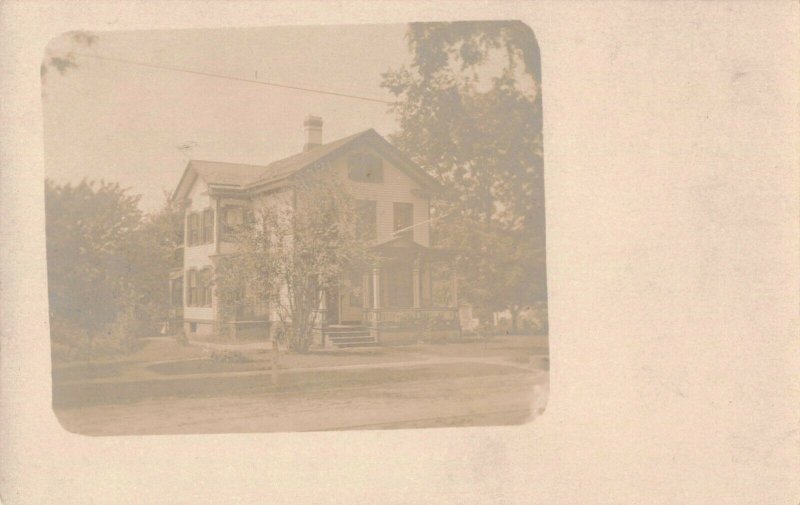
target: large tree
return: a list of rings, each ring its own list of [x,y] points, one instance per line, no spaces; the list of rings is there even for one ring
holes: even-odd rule
[[[135,241],[135,235],[143,217],[137,206],[139,196],[132,196],[117,184],[84,181],[76,185],[57,185],[48,179],[45,189],[46,219],[46,235],[51,332],[55,351],[91,358],[93,341],[103,332],[108,333],[113,325],[132,303],[135,279],[130,275],[128,256]]]
[[[293,181],[282,204],[265,205],[255,210],[253,217],[232,234],[237,252],[219,262],[215,274],[216,291],[223,308],[224,316],[231,317],[238,305],[268,304],[280,320],[282,331],[278,336],[294,351],[306,352],[310,346],[314,324],[318,321],[320,304],[324,293],[336,287],[347,268],[356,268],[368,261],[367,243],[356,234],[355,200],[344,190],[343,184],[317,173]]]
[[[530,29],[520,22],[458,22],[454,23],[416,23],[409,26],[407,38],[412,58],[411,65],[384,73],[383,85],[398,98],[391,109],[397,116],[400,128],[391,138],[392,142],[451,190],[434,203],[434,236],[441,243],[457,247],[463,252],[460,259],[465,296],[485,312],[510,309],[515,323],[519,310],[537,301],[546,300],[546,279],[544,267],[545,238],[544,227],[540,76],[538,46]]]
[[[127,254],[129,272],[136,280],[131,305],[137,328],[133,329],[138,335],[147,334],[154,334],[160,331],[164,322],[169,319],[170,299],[169,280],[170,269],[182,267],[182,258],[176,255],[179,246],[183,241],[184,212],[180,205],[169,198],[169,194],[165,193],[163,206],[158,211],[144,215],[140,225],[133,237],[133,244]]]
[[[112,353],[123,352],[134,347],[135,337],[156,334],[167,315],[169,304],[167,282],[169,269],[175,265],[175,247],[180,241],[182,223],[180,211],[168,202],[159,212],[144,216],[138,208],[139,195],[130,195],[128,190],[115,183],[85,180],[76,185],[66,184],[60,185],[47,179],[45,189],[47,253],[51,332],[54,354],[57,358],[90,358]]]

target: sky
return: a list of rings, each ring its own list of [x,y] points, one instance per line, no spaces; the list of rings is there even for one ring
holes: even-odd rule
[[[43,103],[46,176],[60,183],[77,182],[84,178],[117,182],[142,196],[140,207],[145,211],[155,211],[164,203],[164,192],[173,190],[190,158],[254,164],[264,164],[299,152],[304,142],[303,121],[309,113],[324,118],[323,143],[372,127],[385,136],[398,128],[387,104],[279,88],[78,56],[78,65],[62,74],[50,68],[43,81]],[[188,69],[204,72],[391,100],[393,96],[380,87],[381,73],[408,63],[411,58],[404,37],[406,25],[315,26],[247,29],[98,32],[96,42],[89,47],[74,47],[75,52]],[[48,45],[49,54],[61,54],[73,48],[70,37],[62,36]]]

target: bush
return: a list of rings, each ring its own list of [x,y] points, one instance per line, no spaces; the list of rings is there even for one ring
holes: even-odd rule
[[[106,359],[128,354],[140,348],[142,343],[134,337],[135,326],[130,318],[120,317],[104,330],[91,332],[70,321],[66,321],[53,317],[51,321],[51,351],[52,359],[56,362],[81,361],[91,361],[101,359]]]
[[[210,357],[212,361],[220,362],[235,363],[243,363],[252,361],[252,359],[240,351],[234,350],[215,350],[211,352]]]
[[[85,360],[88,354],[88,344],[89,340],[87,332],[75,324],[55,318],[51,318],[50,326],[51,342],[51,355],[54,362],[63,362]]]

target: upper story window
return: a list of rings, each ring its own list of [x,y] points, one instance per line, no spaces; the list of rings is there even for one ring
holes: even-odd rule
[[[220,210],[220,221],[219,240],[231,240],[237,229],[241,227],[247,222],[251,221],[250,218],[252,211],[241,206],[229,206]]]
[[[411,228],[413,224],[413,203],[397,202],[393,202],[394,220],[394,228],[395,236],[400,237],[405,237],[413,240],[413,228]]]
[[[214,209],[207,209],[201,212],[193,212],[187,215],[186,238],[187,246],[192,246],[211,243],[214,242]]]
[[[358,237],[364,240],[372,240],[377,238],[377,202],[373,200],[360,200],[356,202],[357,206],[356,211],[356,233]]]
[[[379,183],[383,182],[383,172],[382,159],[369,153],[355,153],[348,158],[348,177],[352,180],[359,182]]]

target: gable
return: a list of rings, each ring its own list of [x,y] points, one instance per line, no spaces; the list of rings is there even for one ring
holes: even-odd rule
[[[436,180],[412,162],[401,152],[382,137],[373,129],[364,131],[266,165],[250,165],[209,161],[193,160],[188,163],[180,180],[172,196],[173,200],[185,200],[195,180],[200,179],[212,189],[239,191],[244,190],[257,192],[295,176],[299,176],[306,169],[326,165],[340,159],[347,154],[359,151],[367,151],[379,157],[386,163],[404,174],[407,182],[411,180],[416,188],[427,191],[437,191],[442,188]]]
[[[189,192],[197,180],[202,180],[206,186],[211,186],[228,189],[241,189],[249,183],[257,179],[258,175],[264,170],[265,166],[198,160],[191,160],[187,165],[181,179],[172,196],[172,200],[182,200],[188,197]]]
[[[299,175],[304,169],[329,163],[356,149],[369,147],[376,153],[415,180],[419,186],[431,190],[438,190],[442,188],[436,180],[412,162],[373,129],[365,131],[318,147],[307,152],[302,153],[271,163],[257,180],[246,187],[255,188]]]
[[[367,196],[371,193],[380,194],[387,191],[396,193],[400,191],[413,193],[425,189],[424,185],[391,159],[373,145],[363,144],[355,145],[344,151],[330,162],[339,177],[352,189]]]

